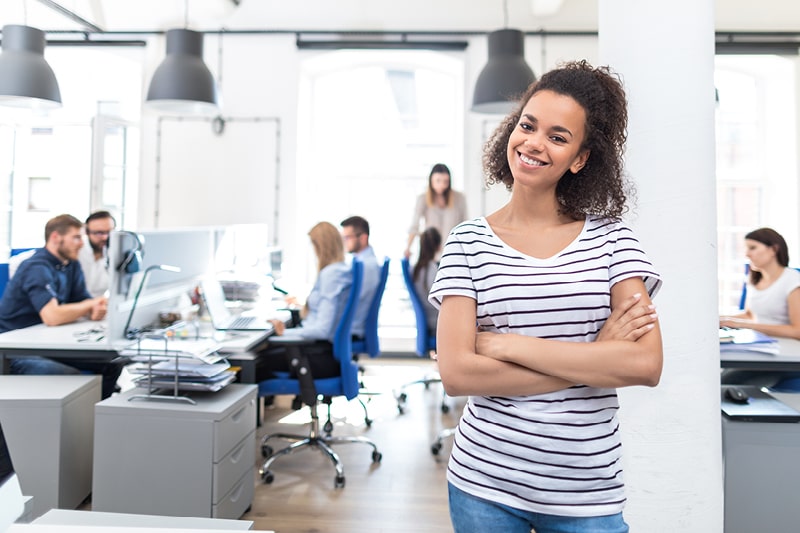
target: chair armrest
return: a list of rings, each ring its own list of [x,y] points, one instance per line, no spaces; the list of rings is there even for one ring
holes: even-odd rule
[[[287,347],[296,347],[301,348],[301,347],[314,345],[317,341],[316,340],[297,337],[285,337],[274,335],[268,338],[268,342],[271,344],[283,346]]]

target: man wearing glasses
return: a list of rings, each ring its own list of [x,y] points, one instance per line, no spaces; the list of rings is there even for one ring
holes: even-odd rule
[[[85,246],[80,249],[78,257],[84,276],[87,289],[92,297],[99,297],[105,294],[109,286],[108,261],[107,251],[109,235],[115,228],[115,218],[107,211],[98,211],[93,213],[86,219],[84,228],[88,239]]]
[[[339,223],[342,228],[341,233],[346,251],[358,257],[364,265],[362,287],[358,305],[353,319],[352,332],[354,337],[363,337],[365,332],[365,324],[371,303],[380,281],[381,268],[372,247],[369,243],[369,224],[365,218],[358,216],[351,216]]]

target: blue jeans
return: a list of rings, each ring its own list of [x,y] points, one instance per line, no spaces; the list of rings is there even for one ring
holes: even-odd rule
[[[543,514],[521,510],[475,497],[448,484],[451,521],[453,525],[455,533],[482,533],[488,531],[501,531],[505,533],[530,533],[533,527],[537,533],[627,533],[629,529],[621,514],[593,517],[573,517]]]
[[[13,357],[8,357],[8,362],[10,374],[33,375],[76,375],[84,373],[95,374],[100,374],[102,378],[101,395],[103,399],[108,398],[115,390],[117,380],[125,364],[125,361],[86,360],[70,359],[70,364],[66,364],[47,358],[37,356]]]

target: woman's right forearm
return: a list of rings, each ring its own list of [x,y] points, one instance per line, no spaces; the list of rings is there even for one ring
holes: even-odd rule
[[[440,353],[438,357],[439,361],[439,370],[445,390],[450,396],[522,396],[543,394],[568,388],[575,384],[565,380],[537,372],[514,364],[496,360],[474,353],[466,353],[454,354]]]

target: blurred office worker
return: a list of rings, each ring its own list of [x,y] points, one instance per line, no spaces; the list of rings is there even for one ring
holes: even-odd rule
[[[87,289],[92,297],[102,297],[108,289],[109,284],[108,265],[108,256],[107,251],[110,232],[115,229],[115,218],[107,211],[96,211],[87,217],[84,227],[88,246],[84,246],[79,250],[78,260],[82,269]]]
[[[358,216],[351,216],[340,222],[342,239],[347,252],[356,256],[364,264],[362,287],[358,305],[353,319],[352,334],[356,337],[363,337],[365,333],[365,324],[371,303],[375,295],[380,281],[381,269],[373,249],[369,242],[370,231],[368,222],[365,218]]]
[[[45,226],[45,247],[36,250],[32,256],[20,264],[15,276],[10,279],[0,302],[0,333],[44,323],[48,326],[56,326],[73,322],[85,317],[91,320],[101,320],[106,316],[107,302],[105,297],[92,297],[87,290],[82,270],[77,260],[84,243],[81,231],[83,224],[76,218],[66,213],[50,219]],[[103,374],[102,394],[105,399],[114,391],[117,379],[124,365],[120,362],[111,362],[103,360],[82,360],[70,359],[68,364],[42,357],[23,356],[8,358],[11,374],[77,374],[82,371]]]

